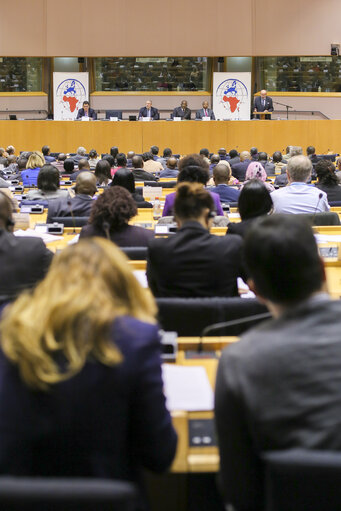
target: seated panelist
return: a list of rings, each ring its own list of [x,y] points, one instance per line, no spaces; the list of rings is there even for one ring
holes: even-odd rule
[[[208,101],[203,101],[202,105],[202,109],[198,110],[196,113],[196,119],[210,118],[211,120],[215,120],[215,115],[212,109],[209,108],[209,106]]]
[[[84,101],[83,104],[83,108],[78,109],[78,113],[76,119],[80,119],[83,117],[89,117],[91,121],[92,120],[96,120],[97,119],[97,115],[94,109],[90,108],[90,105],[88,101]]]
[[[148,117],[152,120],[159,120],[159,112],[157,108],[152,107],[152,103],[149,99],[148,101],[147,99],[145,107],[142,107],[139,112],[139,119],[146,117]]]
[[[173,118],[176,117],[181,117],[182,120],[190,120],[191,118],[191,111],[188,107],[188,104],[186,100],[184,100],[181,102],[181,106],[179,107],[174,108],[173,113]]]

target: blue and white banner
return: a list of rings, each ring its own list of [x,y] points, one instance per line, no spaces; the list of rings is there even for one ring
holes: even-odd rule
[[[213,108],[216,119],[227,120],[250,120],[251,96],[251,73],[249,72],[232,73],[224,72],[217,72],[213,74]]]
[[[67,72],[53,72],[53,89],[54,111],[54,120],[72,120],[76,119],[78,111],[82,106],[84,100],[89,100],[89,74],[86,72],[77,72],[73,73]]]

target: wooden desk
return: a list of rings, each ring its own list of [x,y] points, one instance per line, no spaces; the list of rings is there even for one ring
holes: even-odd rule
[[[161,147],[171,147],[174,153],[185,154],[196,152],[202,147],[207,147],[214,152],[220,147],[234,147],[240,150],[254,146],[260,147],[268,153],[280,150],[293,140],[300,146],[314,145],[318,154],[327,153],[330,147],[339,152],[341,133],[341,120],[310,120],[276,121],[218,121],[204,122],[194,121],[172,122],[163,121],[147,122],[106,122],[38,121],[0,121],[0,138],[4,146],[12,144],[19,151],[39,149],[48,142],[52,152],[75,152],[80,145],[89,149],[93,147],[100,153],[107,153],[114,140],[123,152],[133,150],[138,154],[150,149],[151,145],[157,145]]]

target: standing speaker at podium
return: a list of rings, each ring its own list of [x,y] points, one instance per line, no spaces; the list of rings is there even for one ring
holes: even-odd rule
[[[261,116],[257,115],[257,112],[273,112],[274,109],[273,106],[272,98],[267,96],[267,91],[265,90],[261,90],[260,92],[260,96],[255,97],[254,104],[254,110],[253,114],[259,119],[260,117]],[[265,114],[265,119],[271,119],[271,115],[267,114],[266,116]]]

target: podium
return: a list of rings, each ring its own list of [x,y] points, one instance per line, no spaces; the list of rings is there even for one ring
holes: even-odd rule
[[[262,120],[271,120],[271,116],[272,112],[253,112],[254,119],[255,118]]]

